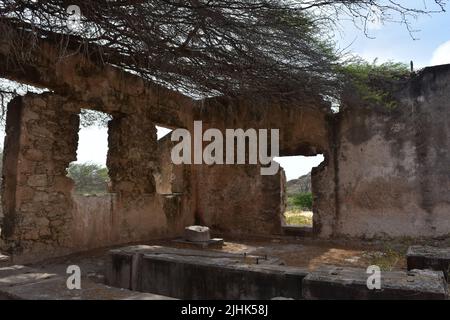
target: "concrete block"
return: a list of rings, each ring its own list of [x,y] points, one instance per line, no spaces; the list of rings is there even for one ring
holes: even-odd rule
[[[407,266],[408,270],[417,269],[427,269],[439,271],[442,271],[448,282],[449,269],[450,263],[450,248],[440,248],[428,246],[409,246],[407,253]]]
[[[383,300],[402,299],[414,299],[425,300],[432,299],[443,300],[447,299],[448,292],[447,285],[442,272],[434,271],[415,270],[407,272],[401,271],[381,272],[381,290],[370,290],[367,286],[367,280],[370,275],[366,273],[365,269],[335,267],[329,266],[323,266],[307,275],[303,281],[302,287],[303,291],[303,298],[308,299],[324,299],[355,300],[353,299],[366,300],[379,299]]]
[[[68,300],[172,300],[172,298],[154,294],[137,292],[124,289],[111,287],[82,278],[80,290],[71,290],[67,288],[67,278],[65,274],[62,277],[60,274],[50,273],[40,270],[20,265],[15,265],[8,267],[0,268],[0,300]],[[113,259],[114,262],[119,263],[127,269],[128,265],[126,259]],[[124,281],[123,274],[119,274],[118,281]]]
[[[300,300],[302,289],[302,281],[308,270],[301,268],[292,268],[284,266],[267,266],[236,264],[223,264],[217,261],[212,261],[207,258],[174,256],[166,255],[144,255],[142,262],[140,291],[149,292],[182,299],[217,299],[224,300],[235,299],[266,300],[281,296]]]
[[[110,255],[124,255],[124,258],[110,259],[108,264],[117,263],[114,267],[108,265],[108,269],[116,271],[107,273],[113,275],[113,279],[107,279],[110,285],[129,288],[131,284],[126,282],[126,276],[120,276],[131,271],[131,282],[135,285],[135,290],[183,299],[271,299],[275,297],[284,297],[296,299],[300,299],[302,292],[302,280],[308,274],[308,269],[266,264],[255,264],[270,261],[269,259],[227,253],[196,250],[155,247],[136,246],[110,251]],[[140,255],[139,259],[130,259],[126,257],[131,254]],[[140,264],[130,267],[129,262]],[[120,271],[122,262],[124,271]]]
[[[173,300],[173,298],[148,293],[144,293],[111,287],[85,280],[82,283],[80,290],[69,290],[66,285],[66,277],[55,277],[41,281],[36,281],[14,286],[0,288],[0,296],[7,299],[28,300]]]
[[[132,283],[132,273],[133,269],[132,265],[133,259],[133,254],[131,253],[124,252],[120,250],[112,250],[115,254],[108,255],[108,261],[106,264],[106,268],[105,272],[106,278],[106,284],[109,285],[127,289],[131,289]]]
[[[51,273],[42,272],[20,265],[14,265],[12,266],[4,267],[0,268],[0,288],[11,287],[44,280],[56,277],[58,275]]]
[[[187,228],[186,226],[184,233],[184,237],[187,241],[196,242],[206,242],[210,240],[210,232],[208,227],[202,226],[188,226]]]

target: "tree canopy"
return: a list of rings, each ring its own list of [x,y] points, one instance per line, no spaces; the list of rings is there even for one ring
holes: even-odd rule
[[[341,18],[348,18],[365,30],[372,19],[402,23],[412,33],[411,20],[418,15],[443,11],[447,0],[424,0],[423,5],[413,6],[410,1],[394,0],[331,1],[293,0],[140,0],[136,1],[120,0],[44,1],[22,0],[0,0],[0,22],[35,31],[36,35],[51,39],[54,34],[63,34],[77,42],[89,44],[88,48],[99,53],[102,61],[139,74],[143,77],[196,97],[247,94],[293,96],[299,99],[318,94],[336,96],[342,82],[339,68],[340,56],[331,40],[331,27],[338,25]],[[66,10],[71,5],[79,6],[81,14],[79,28],[68,28],[68,19],[74,19],[73,12]]]
[[[67,171],[70,178],[74,180],[75,184],[75,191],[77,194],[88,195],[96,194],[98,195],[103,194],[108,192],[108,185],[109,181],[108,171],[106,167],[93,163],[71,163]]]

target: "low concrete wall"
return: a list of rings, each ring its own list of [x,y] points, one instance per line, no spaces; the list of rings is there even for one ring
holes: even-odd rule
[[[208,252],[196,250],[187,250],[154,246],[133,246],[110,251],[106,275],[107,285],[183,299],[269,299],[277,297],[300,299],[432,299],[446,300],[448,295],[448,287],[442,271],[419,270],[407,271],[387,271],[381,273],[381,288],[372,290],[367,287],[368,275],[366,269],[334,266],[323,266],[311,272],[305,268],[292,267],[269,263],[270,257],[266,264],[253,264],[245,257],[235,254],[220,252]]]
[[[408,272],[398,271],[381,272],[380,277],[380,289],[368,289],[367,282],[369,276],[364,269],[346,267],[346,268],[331,266],[323,266],[309,274],[303,279],[303,298],[310,300],[405,300],[447,300],[448,296],[448,290],[447,283],[442,272],[431,271],[427,270],[416,270]]]
[[[87,196],[73,195],[74,209],[73,207],[72,242],[76,247],[78,251],[114,245],[148,240],[160,237],[168,237],[177,235],[182,233],[186,225],[192,224],[190,217],[185,214],[185,207],[189,207],[189,203],[185,203],[186,198],[180,195],[163,195],[151,194],[142,196],[134,207],[124,207],[117,194],[108,194],[100,196]]]
[[[89,196],[73,195],[74,207],[73,221],[75,242],[80,245],[81,248],[93,248],[101,244],[108,244],[114,242],[114,226],[116,225],[114,219],[114,211],[116,203],[116,194],[105,194],[107,195],[95,196]]]
[[[182,299],[271,299],[277,297],[284,297],[296,299],[301,299],[302,281],[307,274],[307,269],[277,265],[245,264],[243,256],[239,257],[235,255],[217,252],[210,252],[206,255],[202,251],[174,249],[166,248],[173,252],[164,253],[164,248],[157,248],[141,249],[132,247],[110,251],[106,277],[108,285],[146,292],[154,293]]]

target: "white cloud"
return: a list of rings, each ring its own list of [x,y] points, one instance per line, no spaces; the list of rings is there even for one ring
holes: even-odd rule
[[[450,64],[450,41],[447,41],[439,46],[433,53],[432,58],[430,64],[433,65]]]

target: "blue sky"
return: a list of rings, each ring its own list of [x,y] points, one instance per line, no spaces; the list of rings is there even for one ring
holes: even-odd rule
[[[373,23],[369,31],[371,38],[367,38],[362,31],[355,28],[353,24],[348,22],[342,22],[342,31],[335,36],[339,48],[346,48],[350,52],[371,61],[377,57],[381,63],[389,60],[409,63],[412,59],[417,68],[438,64],[450,63],[450,12],[428,16],[422,16],[416,21],[412,21],[415,29],[420,30],[413,35],[418,39],[413,41],[404,25],[391,23],[384,25]],[[89,161],[105,165],[107,149],[107,133],[106,128],[91,127],[80,130],[78,157],[78,162],[84,162]],[[317,157],[289,157],[276,159],[285,170],[288,180],[298,177],[309,172],[311,168],[318,165],[324,158],[319,156]],[[158,136],[167,134],[166,130],[158,129]],[[3,142],[3,132],[0,133],[0,141]],[[415,2],[422,4],[422,0],[418,1],[414,0],[407,3]]]
[[[417,40],[412,39],[404,25],[392,23],[381,25],[375,23],[369,31],[370,39],[367,37],[350,22],[343,22],[343,31],[341,35],[337,35],[336,39],[340,48],[345,48],[350,45],[349,51],[359,55],[369,61],[373,61],[377,57],[381,63],[390,60],[408,63],[412,60],[418,68],[437,64],[450,63],[450,12],[440,13],[429,16],[425,15],[421,16],[416,20],[411,21],[414,29],[419,31],[412,34]],[[438,53],[438,57],[433,60],[433,55]],[[446,48],[438,50],[447,43]]]

